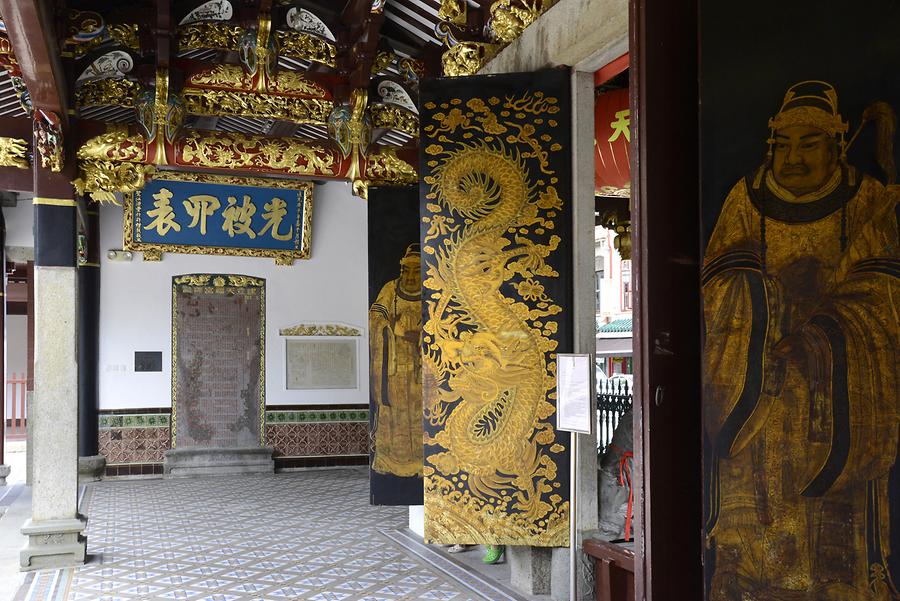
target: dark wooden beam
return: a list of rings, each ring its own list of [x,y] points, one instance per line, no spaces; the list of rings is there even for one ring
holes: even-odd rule
[[[172,40],[174,33],[172,25],[171,4],[170,0],[156,0],[156,16],[155,29],[153,33],[156,43],[156,58],[157,68],[169,68],[171,53],[173,47]]]
[[[28,117],[18,117],[0,116],[0,136],[24,139],[30,143],[33,134],[32,127],[33,129],[32,120]]]
[[[344,65],[353,67],[349,70],[348,82],[350,89],[368,88],[371,77],[371,71],[380,38],[380,29],[385,19],[383,11],[372,13],[373,0],[350,0],[341,15],[341,23],[348,31],[352,40],[349,55],[345,57]]]
[[[8,191],[32,193],[33,189],[33,171],[29,169],[21,169],[13,167],[0,167],[0,189]]]
[[[57,113],[62,120],[64,132],[67,128],[67,86],[60,59],[56,33],[52,19],[41,0],[0,0],[0,10],[7,28],[8,34],[34,107]]]

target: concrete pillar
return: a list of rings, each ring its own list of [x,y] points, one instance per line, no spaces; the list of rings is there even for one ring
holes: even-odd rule
[[[552,552],[550,548],[545,548],[522,546],[507,546],[505,554],[510,567],[510,583],[517,589],[529,595],[548,595],[551,591],[551,560]]]
[[[573,253],[574,353],[594,353],[596,349],[595,327],[594,268],[594,170],[593,147],[594,121],[593,72],[575,71],[572,78],[574,215],[573,220]],[[578,435],[577,502],[575,511],[578,521],[577,553],[579,599],[593,599],[593,569],[582,551],[582,540],[597,533],[599,527],[597,453],[597,434],[595,430],[591,435]],[[551,588],[551,595],[554,601],[566,601],[570,598],[569,583],[570,564],[569,549],[553,549]],[[592,415],[596,414],[596,398],[592,395]]]
[[[0,313],[0,332],[3,332],[4,344],[0,346],[0,363],[3,367],[3,388],[0,392],[0,486],[6,486],[6,479],[10,473],[10,466],[5,463],[5,450],[6,408],[5,402],[6,392],[5,348],[6,294],[5,247],[5,220],[0,210],[0,265],[4,271],[0,275]]]
[[[76,226],[76,205],[69,186],[49,184],[47,175],[35,169],[35,254],[34,393],[28,415],[38,418],[30,422],[32,447],[28,450],[33,457],[32,516],[21,529],[29,541],[19,555],[22,570],[58,567],[84,563],[86,542],[82,534],[86,524],[77,513],[78,404],[77,337],[77,289],[75,240]],[[50,198],[51,189],[57,193]]]
[[[27,332],[26,355],[26,407],[31,408],[33,403],[34,375],[34,304],[35,300],[34,281],[34,259],[32,250],[32,257],[27,262]],[[34,418],[33,414],[29,414],[26,421],[26,486],[31,486],[33,481],[33,455],[34,443],[31,426]]]
[[[99,205],[91,202],[84,212],[82,240],[79,244],[78,267],[78,386],[79,482],[86,482],[99,480],[105,468],[106,459],[98,453],[99,350],[100,283],[99,232]]]

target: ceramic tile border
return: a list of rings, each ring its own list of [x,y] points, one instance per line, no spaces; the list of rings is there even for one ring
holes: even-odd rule
[[[160,427],[169,428],[171,417],[169,413],[147,413],[142,412],[131,414],[101,414],[99,417],[99,429],[126,428],[139,428]]]
[[[368,409],[340,409],[318,410],[282,410],[267,410],[266,415],[267,424],[271,425],[293,423],[363,422],[368,422],[369,418]]]
[[[338,406],[317,406],[313,409],[307,409],[291,406],[272,408],[266,408],[266,421],[273,424],[286,423],[317,423],[340,422],[369,422],[369,409],[355,405],[350,407]],[[117,410],[113,413],[102,412],[99,417],[99,425],[101,429],[126,428],[169,427],[171,422],[171,413],[165,410],[153,411],[138,409],[131,413],[126,413],[121,410]]]

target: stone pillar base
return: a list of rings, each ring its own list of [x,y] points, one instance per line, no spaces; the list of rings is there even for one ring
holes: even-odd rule
[[[569,548],[553,548],[551,564],[552,573],[550,594],[553,601],[568,601],[570,597],[570,557]],[[593,560],[583,551],[582,542],[585,538],[596,537],[597,530],[579,532],[577,553],[578,561],[578,597],[580,601],[594,600],[594,581]]]
[[[78,478],[79,484],[98,481],[100,480],[105,472],[106,462],[106,458],[102,455],[85,457],[79,457],[78,462]]]
[[[11,471],[11,466],[3,464],[0,464],[0,486],[6,486],[6,478],[10,475]],[[2,435],[2,432],[0,432],[0,435]]]
[[[507,546],[506,551],[506,556],[510,566],[510,582],[516,589],[529,595],[545,595],[551,593],[551,549],[525,546]]]
[[[255,473],[274,473],[274,461],[272,457],[274,449],[271,447],[221,448],[180,447],[166,451],[164,463],[164,474],[168,477],[187,477],[197,475],[225,475]]]
[[[20,551],[20,569],[23,571],[74,566],[83,564],[85,560],[86,542],[82,534],[86,525],[84,521],[79,519],[58,519],[36,522],[29,519],[20,531],[29,538],[25,548]]]

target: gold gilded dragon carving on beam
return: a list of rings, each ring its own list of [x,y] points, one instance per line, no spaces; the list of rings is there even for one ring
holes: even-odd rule
[[[72,183],[79,194],[90,194],[93,199],[102,202],[118,203],[114,192],[131,192],[142,189],[147,178],[155,172],[155,166],[145,164],[147,141],[142,135],[129,133],[126,125],[114,126],[109,132],[92,138],[80,147],[76,154],[79,164],[79,176]]]
[[[280,119],[301,123],[324,123],[333,108],[332,102],[328,100],[277,95],[192,88],[186,88],[181,92],[185,110],[188,114],[199,115],[230,115],[244,117]]]
[[[275,138],[214,131],[204,132],[191,131],[176,142],[176,161],[177,165],[227,169],[243,169],[301,175],[313,175],[336,176],[340,171],[340,160],[334,151],[324,146],[290,138]]]
[[[211,69],[194,74],[188,79],[187,88],[221,88],[236,91],[253,91],[252,79],[242,67],[238,65],[221,64]],[[271,93],[306,96],[325,99],[330,98],[330,92],[320,84],[305,77],[301,74],[293,71],[279,71],[267,78],[267,91]]]

